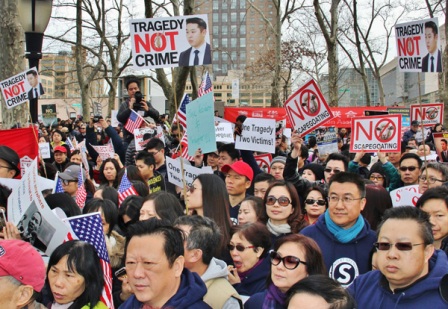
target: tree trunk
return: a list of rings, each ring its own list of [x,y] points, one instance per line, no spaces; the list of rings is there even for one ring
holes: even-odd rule
[[[362,51],[361,46],[358,29],[358,24],[357,5],[357,1],[355,0],[353,2],[353,19],[354,23],[355,39],[358,56],[360,68],[361,75],[363,82],[366,100],[366,106],[371,106],[371,100],[369,87],[368,80],[363,59]]]
[[[448,55],[447,42],[443,48],[443,54],[442,58],[443,66],[443,73],[439,75],[439,91],[440,97],[444,104],[444,119],[443,123],[446,125],[448,122]],[[445,14],[445,37],[448,38],[448,27],[446,26],[448,22],[448,14]],[[447,4],[448,6],[448,0],[446,0],[445,3],[445,8]],[[444,85],[441,88],[440,85]]]
[[[3,80],[13,76],[25,70],[24,61],[24,34],[18,18],[17,7],[17,0],[2,0],[0,3],[0,16],[2,16],[0,23],[0,42],[2,42],[2,48],[0,48],[0,80]],[[3,128],[10,128],[18,123],[25,124],[29,115],[28,103],[20,105],[11,109],[7,109],[2,95],[1,98],[1,112],[3,124]]]

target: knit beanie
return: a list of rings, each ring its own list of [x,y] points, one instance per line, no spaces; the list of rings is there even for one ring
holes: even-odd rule
[[[318,181],[325,179],[324,174],[324,168],[322,165],[314,163],[309,163],[311,164],[308,164],[303,167],[303,171],[307,170],[307,169],[312,171],[313,172],[315,176],[315,180]]]

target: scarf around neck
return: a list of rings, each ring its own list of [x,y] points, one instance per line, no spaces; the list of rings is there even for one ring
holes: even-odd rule
[[[365,221],[361,214],[358,217],[358,218],[353,226],[347,229],[345,229],[339,226],[331,220],[328,209],[325,213],[325,222],[326,226],[331,233],[342,243],[347,243],[353,240],[361,231],[365,225]]]
[[[289,224],[285,224],[275,225],[271,222],[271,219],[269,219],[266,225],[269,231],[276,236],[282,235],[283,234],[287,234],[291,233],[291,228]]]
[[[284,307],[286,298],[286,295],[279,290],[275,285],[271,283],[267,289],[267,293],[265,299],[263,303],[262,309],[275,309],[277,303]]]

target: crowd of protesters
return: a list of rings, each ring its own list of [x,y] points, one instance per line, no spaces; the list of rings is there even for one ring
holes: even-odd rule
[[[319,155],[315,137],[307,140],[294,131],[288,142],[280,132],[276,139],[276,153],[267,174],[258,167],[252,151],[236,149],[234,144],[217,144],[217,150],[208,154],[197,149],[193,160],[183,162],[200,168],[210,165],[214,174],[200,174],[185,191],[169,182],[165,159],[180,157],[178,147],[184,131],[180,124],[169,120],[167,115],[160,115],[145,99],[136,103],[135,93],[139,91],[139,83],[132,79],[126,84],[130,98],[121,104],[117,118],[123,125],[112,127],[109,119],[69,120],[59,121],[51,127],[39,126],[39,142],[50,142],[51,157],[42,161],[41,176],[54,180],[58,171],[64,193],[42,192],[50,208],[60,207],[67,217],[94,212],[100,212],[108,252],[113,270],[113,303],[116,308],[422,308],[427,304],[435,308],[447,308],[448,240],[448,170],[444,162],[425,160],[425,145],[432,149],[434,141],[429,138],[417,144],[415,122],[404,136],[402,153],[350,153],[346,150],[350,140],[349,129],[340,130],[340,151],[324,156]],[[0,244],[0,308],[32,308],[42,304],[49,308],[107,308],[100,300],[104,277],[93,246],[81,241],[69,241],[55,248],[46,266],[25,232],[31,228],[16,227],[10,222],[3,222]],[[162,139],[152,137],[147,140],[143,150],[135,152],[135,137],[123,127],[133,110],[139,112],[149,127],[162,125],[164,132]],[[0,146],[0,178],[15,178],[20,171],[18,153],[6,146]],[[390,194],[394,190],[417,185],[420,197],[413,206],[396,205]],[[109,140],[113,141],[115,155],[103,161],[92,145],[107,145]],[[73,141],[86,144],[88,167],[81,171],[82,154],[68,145]],[[118,192],[125,174],[136,192],[121,200]],[[87,196],[84,205],[77,205],[78,179],[82,172]],[[0,207],[7,213],[7,198],[12,190],[0,185]],[[240,127],[245,117],[236,120],[235,135],[241,134]],[[445,130],[441,124],[433,130]]]

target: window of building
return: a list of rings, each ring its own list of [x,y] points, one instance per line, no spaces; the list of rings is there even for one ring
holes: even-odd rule
[[[213,31],[212,34],[214,35],[218,35],[219,34],[219,30],[220,30],[219,26],[213,26],[212,31]]]
[[[228,15],[227,14],[223,14],[221,15],[222,19],[223,24],[224,23],[228,22]]]
[[[218,61],[219,59],[219,52],[218,51],[214,51],[213,54],[213,61]]]
[[[237,22],[237,13],[236,12],[232,12],[231,15],[231,22],[233,22],[233,23]]]
[[[236,48],[237,46],[237,38],[231,38],[230,41],[231,45],[229,46],[232,48]]]
[[[213,13],[213,15],[212,19],[213,23],[218,23],[219,21],[219,13]]]
[[[244,37],[240,38],[240,42],[239,47],[246,47],[246,38],[242,38]]]
[[[223,48],[227,48],[228,44],[228,39],[226,38],[222,38],[221,41],[221,47]]]
[[[214,10],[218,10],[219,9],[219,5],[220,1],[218,0],[213,0],[213,8]]]
[[[228,33],[228,27],[224,25],[225,26],[221,27],[222,35],[227,35]]]

